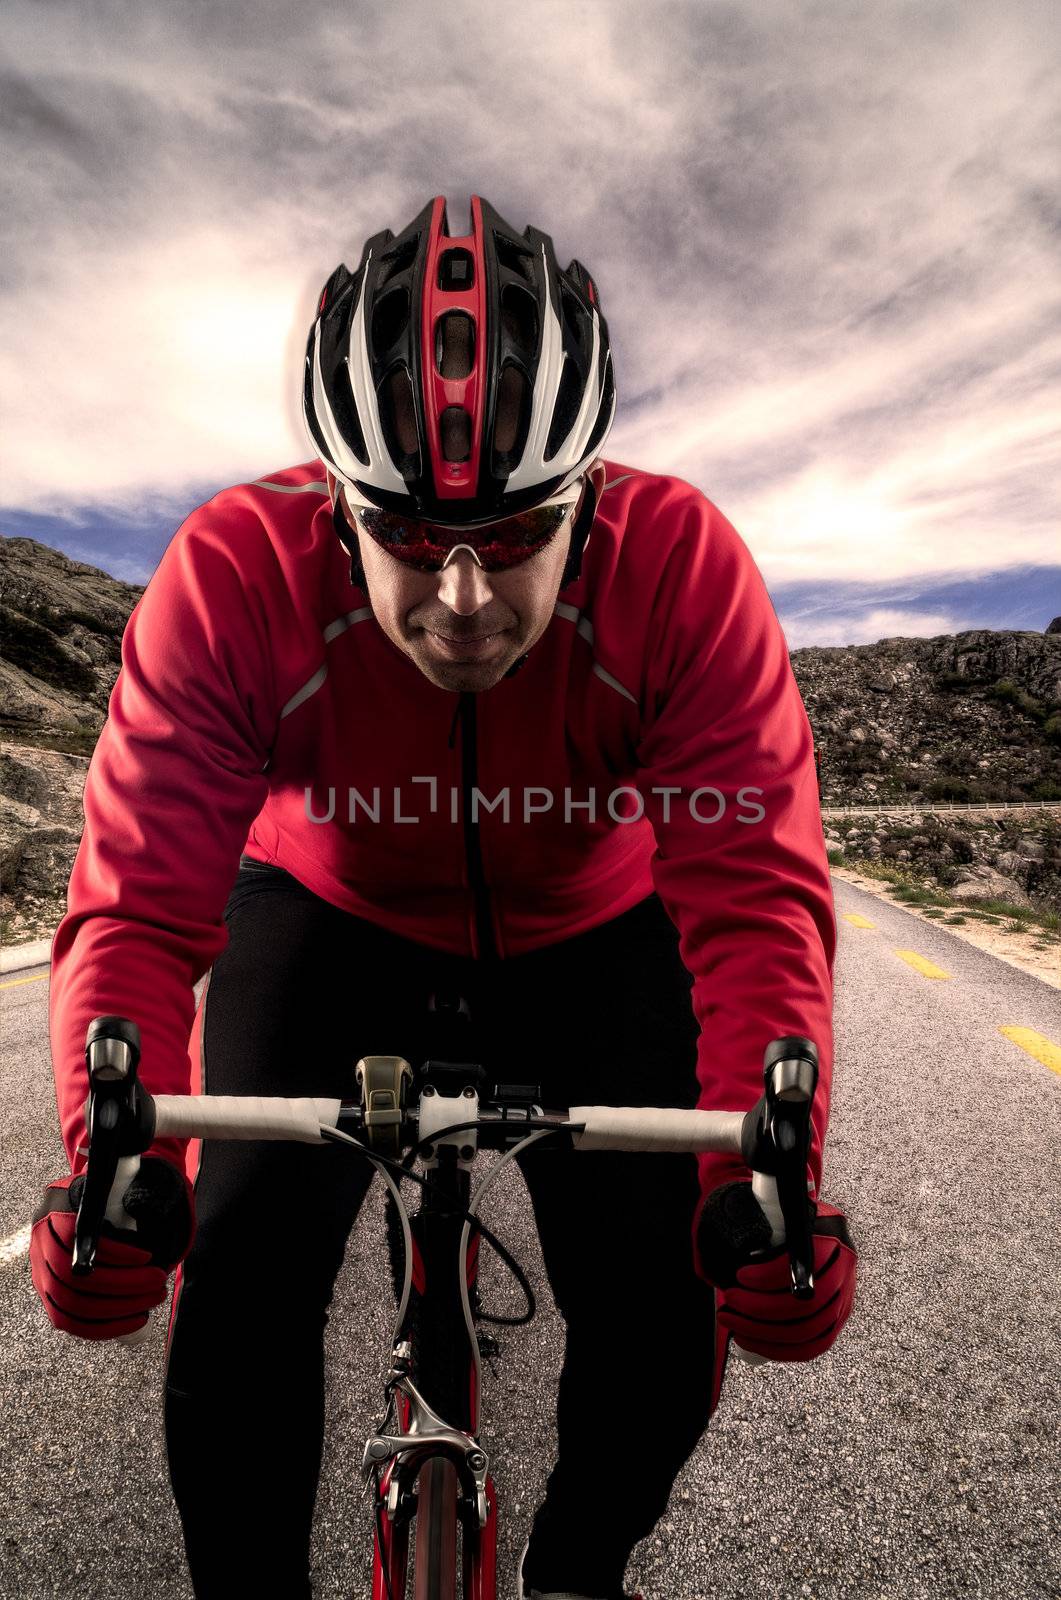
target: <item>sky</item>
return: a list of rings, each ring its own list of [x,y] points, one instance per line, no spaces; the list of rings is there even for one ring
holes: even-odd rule
[[[594,274],[611,337],[619,405],[605,458],[695,483],[735,524],[761,567],[791,648],[990,627],[1042,628],[1061,611],[1061,315],[1061,149],[1061,31],[1046,1],[763,0],[737,5],[606,0],[500,8],[485,0],[333,6],[314,4],[8,0],[2,107],[0,370],[5,412],[0,532],[37,538],[127,580],[146,582],[182,517],[220,488],[311,457],[298,407],[302,353],[320,287],[340,259],[356,267],[365,237],[387,227],[398,233],[436,193],[448,196],[451,232],[465,231],[471,193],[483,194],[517,230],[531,224],[551,234],[562,266],[576,255]]]

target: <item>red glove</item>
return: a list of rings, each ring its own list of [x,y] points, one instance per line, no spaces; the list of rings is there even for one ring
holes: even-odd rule
[[[810,1360],[830,1348],[850,1315],[854,1302],[857,1256],[844,1215],[836,1207],[817,1202],[812,1230],[814,1250],[814,1294],[807,1300],[793,1296],[787,1247],[770,1247],[771,1226],[753,1194],[750,1181],[727,1184],[710,1194],[702,1207],[697,1228],[698,1271],[716,1287],[716,1344],[712,1412],[717,1404],[731,1337],[744,1349],[773,1360]]]
[[[182,1172],[165,1159],[144,1156],[137,1174],[122,1197],[123,1208],[136,1219],[137,1231],[117,1229],[105,1221],[102,1230],[92,1273],[76,1277],[71,1270],[76,1214],[85,1177],[72,1175],[49,1185],[33,1220],[29,1255],[33,1283],[55,1328],[82,1338],[102,1340],[132,1333],[144,1326],[151,1310],[165,1299],[168,1273],[187,1252],[194,1233],[194,1204],[191,1186]]]

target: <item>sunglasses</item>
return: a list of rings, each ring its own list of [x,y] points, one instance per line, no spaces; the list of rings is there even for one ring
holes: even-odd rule
[[[554,501],[479,527],[446,527],[359,502],[348,487],[346,500],[360,528],[391,556],[406,565],[424,572],[439,572],[455,548],[470,548],[483,570],[494,572],[512,568],[544,549],[559,532],[581,495],[581,480]]]

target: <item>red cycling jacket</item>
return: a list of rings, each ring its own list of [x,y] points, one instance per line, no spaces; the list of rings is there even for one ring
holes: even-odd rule
[[[745,544],[713,504],[687,482],[611,463],[578,580],[561,591],[552,619],[520,670],[483,693],[458,695],[433,685],[379,627],[334,531],[322,464],[315,461],[224,491],[192,514],[173,538],[125,629],[120,670],[84,788],[85,827],[52,951],[51,1044],[64,1140],[75,1171],[83,1165],[86,1025],[98,1014],[129,1015],[142,1029],[142,1082],[153,1092],[186,1092],[197,1076],[194,986],[227,944],[223,911],[243,852],[281,866],[323,899],[404,936],[447,951],[504,959],[580,933],[627,910],[655,889],[677,927],[700,1027],[701,1104],[744,1111],[759,1099],[764,1046],[781,1033],[809,1036],[821,1052],[811,1173],[818,1185],[832,1065],[831,985],[836,929],[808,721],[769,596]],[[745,1172],[736,1157],[701,1156],[703,1191]]]

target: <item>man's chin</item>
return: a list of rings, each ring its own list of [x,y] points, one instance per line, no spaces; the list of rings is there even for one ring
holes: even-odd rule
[[[507,661],[499,665],[455,664],[443,665],[418,663],[425,675],[438,687],[455,692],[469,692],[478,693],[488,690],[501,680],[511,663]]]
[[[415,663],[427,678],[438,687],[455,692],[483,692],[499,682],[522,652],[518,644],[505,640],[506,648],[498,650],[482,661],[466,660],[446,660],[422,635],[412,653]]]

